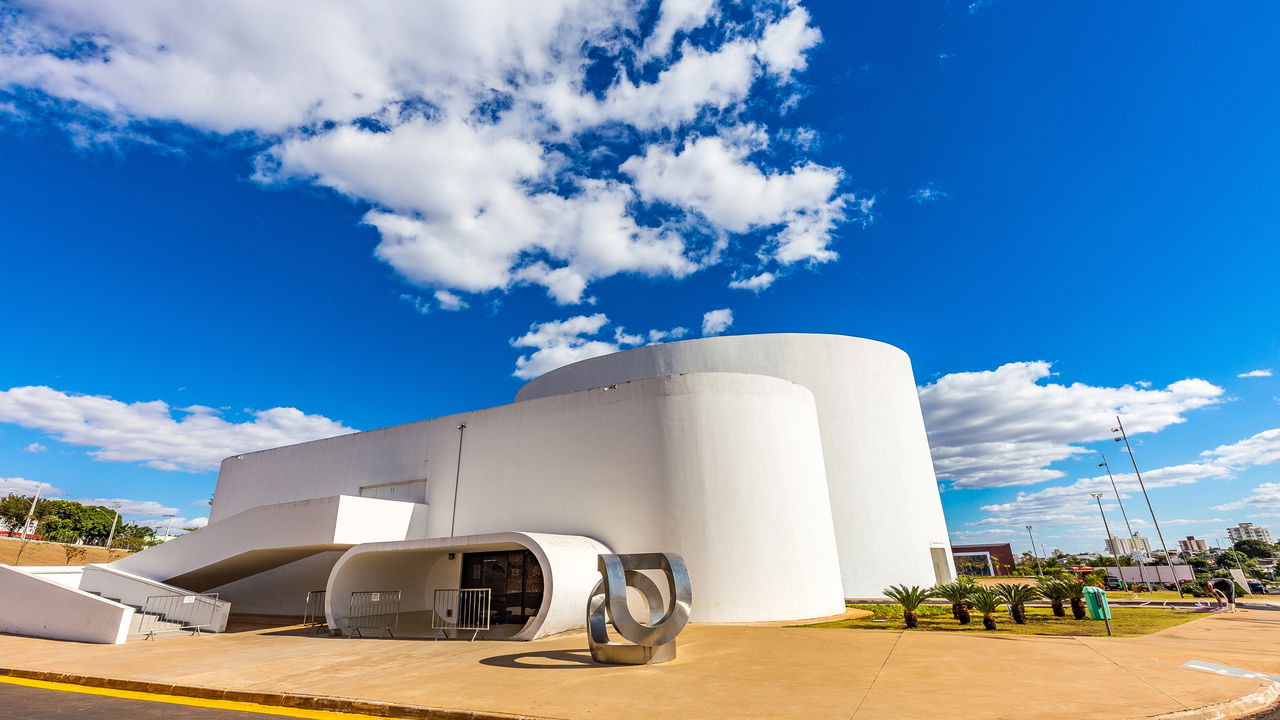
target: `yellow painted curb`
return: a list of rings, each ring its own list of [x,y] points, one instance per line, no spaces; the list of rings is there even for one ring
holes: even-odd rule
[[[315,710],[297,709],[255,704],[246,702],[195,698],[125,690],[120,690],[6,676],[0,676],[0,682],[14,685],[126,699],[247,712],[315,720],[354,720],[362,718],[374,718],[378,716]]]

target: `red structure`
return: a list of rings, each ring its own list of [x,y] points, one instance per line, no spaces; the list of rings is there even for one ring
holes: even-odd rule
[[[997,544],[952,545],[952,551],[957,573],[961,575],[986,575],[993,574],[999,576],[1010,575],[1016,563],[1009,543]]]

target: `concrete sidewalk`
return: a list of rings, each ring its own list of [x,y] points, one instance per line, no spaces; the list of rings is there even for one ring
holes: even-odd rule
[[[1275,686],[1266,680],[1223,676],[1180,667],[1192,659],[1267,674],[1280,674],[1280,611],[1254,611],[1233,615],[1214,615],[1143,638],[1077,638],[948,633],[693,625],[680,637],[679,659],[652,668],[592,665],[580,632],[529,643],[338,639],[276,631],[175,638],[116,646],[79,644],[0,635],[0,666],[204,688],[336,697],[497,714],[566,719],[802,718],[806,719],[1005,718],[1024,720],[1072,717],[1147,718],[1228,703]],[[1182,717],[1235,717],[1258,710],[1265,695],[1257,694],[1251,706],[1239,704],[1208,713],[1186,713]]]

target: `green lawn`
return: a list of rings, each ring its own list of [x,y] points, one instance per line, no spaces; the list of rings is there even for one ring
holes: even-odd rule
[[[996,633],[1011,634],[1066,636],[1107,636],[1103,621],[1073,620],[1068,607],[1066,619],[1054,617],[1048,607],[1027,607],[1028,622],[1024,625],[1016,625],[1005,610],[995,616],[997,627]],[[1113,635],[1125,637],[1141,636],[1204,617],[1207,613],[1196,613],[1160,608],[1112,608],[1113,618],[1111,622]],[[897,605],[859,605],[849,607],[872,611],[872,616],[854,619],[846,619],[796,627],[905,630],[901,607]],[[951,615],[949,606],[928,605],[919,609],[920,624],[916,631],[983,632],[980,614],[974,613],[971,625],[960,625]]]
[[[1179,594],[1175,591],[1163,591],[1157,591],[1136,593],[1140,599],[1179,599]],[[1131,600],[1135,594],[1132,590],[1115,590],[1107,592],[1108,600]],[[1192,594],[1186,593],[1183,599],[1196,599]]]

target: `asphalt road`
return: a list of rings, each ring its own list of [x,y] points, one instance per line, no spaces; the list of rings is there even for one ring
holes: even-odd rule
[[[0,682],[0,720],[265,720],[278,716],[247,712],[179,705],[168,703],[118,698],[67,691],[28,687]]]

